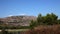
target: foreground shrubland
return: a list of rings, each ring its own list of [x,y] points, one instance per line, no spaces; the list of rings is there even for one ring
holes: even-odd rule
[[[35,28],[28,31],[24,32],[24,34],[60,34],[60,25],[51,25],[53,26],[49,25],[50,26],[45,25],[41,25],[37,27],[35,27]],[[23,34],[22,32],[21,34]]]

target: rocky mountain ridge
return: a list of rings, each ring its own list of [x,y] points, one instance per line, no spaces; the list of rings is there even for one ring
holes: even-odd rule
[[[22,26],[29,26],[29,25],[31,21],[32,20],[36,20],[36,17],[34,16],[12,16],[10,17],[0,18],[0,21],[3,21],[4,24],[17,26],[19,25]]]

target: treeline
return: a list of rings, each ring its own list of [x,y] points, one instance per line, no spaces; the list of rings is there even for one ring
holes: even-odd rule
[[[58,19],[58,16],[53,13],[49,14],[49,13],[44,16],[41,15],[43,14],[39,14],[36,21],[31,20],[30,27],[32,27],[42,25],[53,25],[60,24],[60,19]]]
[[[2,28],[7,29],[29,29],[31,27],[27,26],[0,26],[0,30],[4,29]]]

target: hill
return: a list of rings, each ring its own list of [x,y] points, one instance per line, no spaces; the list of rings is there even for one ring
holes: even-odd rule
[[[29,26],[29,24],[31,20],[36,20],[36,17],[35,16],[11,16],[11,17],[0,18],[0,21],[4,22],[2,24],[11,25],[11,26]],[[1,22],[0,23],[1,23]]]

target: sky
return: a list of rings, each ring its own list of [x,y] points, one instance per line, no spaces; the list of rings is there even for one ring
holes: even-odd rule
[[[1,17],[13,16],[20,15],[24,15],[37,16],[40,12],[42,15],[46,15],[48,13],[53,13],[57,15],[57,17],[58,15],[60,19],[60,0],[0,0],[0,17],[3,18]]]

